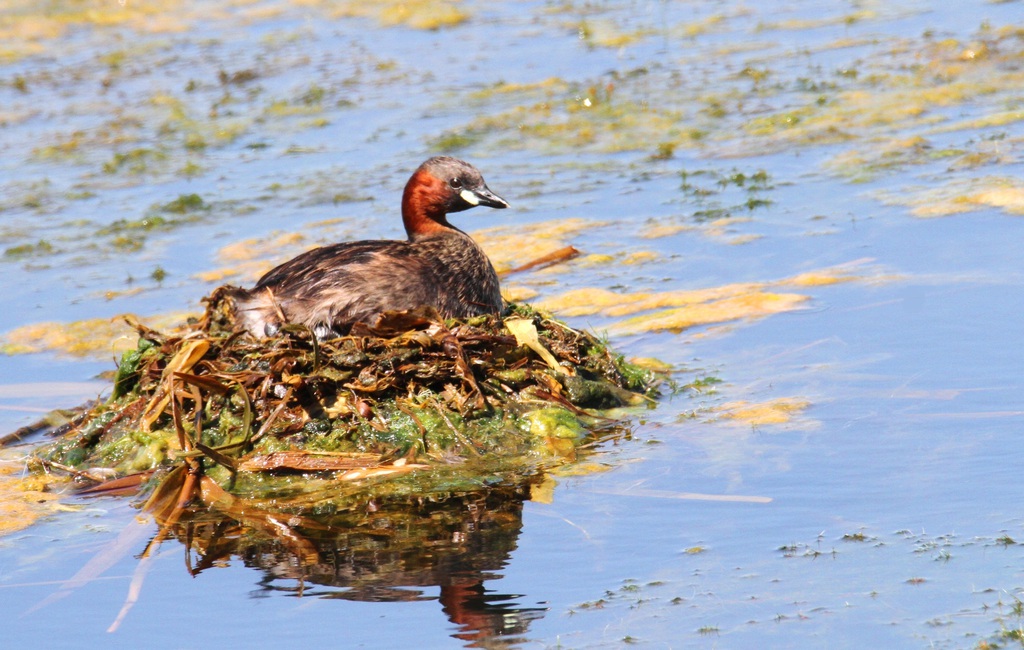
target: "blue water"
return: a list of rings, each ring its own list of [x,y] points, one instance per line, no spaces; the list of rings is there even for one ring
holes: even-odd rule
[[[581,217],[609,223],[570,241],[584,252],[657,251],[659,261],[637,266],[567,268],[548,285],[525,276],[545,297],[587,286],[658,292],[773,280],[860,260],[859,281],[779,290],[808,294],[807,308],[728,328],[615,337],[612,343],[629,356],[655,356],[677,367],[682,382],[707,373],[723,380],[714,393],[672,395],[634,424],[632,437],[607,444],[596,458],[608,471],[558,478],[551,502],[527,501],[484,567],[453,566],[419,579],[382,567],[382,603],[355,599],[352,582],[331,586],[307,583],[300,598],[289,572],[238,559],[190,577],[180,541],[166,540],[148,567],[138,600],[116,633],[105,632],[120,610],[152,529],[144,528],[100,577],[29,613],[127,529],[138,512],[123,500],[95,500],[0,541],[0,589],[7,614],[4,637],[13,645],[191,648],[289,643],[349,647],[458,647],[468,642],[438,587],[445,578],[482,582],[489,621],[506,621],[478,646],[717,648],[975,647],[1023,624],[1011,611],[1024,586],[1024,525],[1018,436],[1022,428],[1024,273],[1019,254],[1020,215],[995,207],[924,220],[877,198],[989,175],[1020,180],[1021,121],[936,134],[925,124],[894,135],[925,134],[935,149],[970,146],[997,134],[1002,158],[985,167],[961,169],[940,158],[882,172],[865,183],[850,183],[828,171],[826,161],[852,147],[870,150],[891,133],[883,127],[853,128],[850,142],[762,146],[720,134],[667,160],[649,160],[657,140],[628,151],[487,137],[458,153],[477,164],[513,210],[457,215],[465,230]],[[329,236],[401,237],[394,211],[406,175],[431,151],[430,139],[522,103],[539,101],[527,91],[489,98],[471,94],[501,81],[528,84],[559,76],[584,88],[630,70],[647,69],[649,86],[618,84],[649,102],[662,98],[689,116],[699,114],[701,93],[749,93],[744,66],[768,66],[780,86],[847,67],[876,71],[889,49],[920,47],[924,32],[971,43],[1019,23],[1020,3],[965,2],[949,8],[902,2],[864,18],[776,31],[765,26],[778,20],[841,17],[857,9],[845,3],[605,3],[567,8],[549,3],[468,2],[469,22],[441,31],[420,31],[282,5],[276,18],[197,20],[193,32],[151,35],[125,28],[77,27],[44,55],[13,61],[0,70],[0,81],[26,76],[30,94],[0,83],[0,104],[32,116],[0,128],[3,248],[53,238],[63,254],[0,262],[0,332],[33,322],[191,310],[211,287],[193,274],[225,265],[216,255],[221,245],[277,232],[305,231],[311,244]],[[327,89],[326,126],[304,126],[307,117],[262,118],[232,142],[189,153],[158,127],[168,117],[151,108],[153,92],[182,99],[199,123],[221,93],[216,72],[260,69],[256,95],[232,86],[238,120],[258,117],[271,98],[293,98],[314,84]],[[732,234],[761,236],[738,246],[699,228],[656,240],[640,236],[650,222],[697,225],[695,199],[680,189],[683,171],[770,173],[770,205],[739,215]],[[54,133],[99,132],[114,116],[139,118],[129,147],[168,147],[166,164],[138,177],[99,171],[119,146],[98,139],[70,160],[47,160],[31,152]],[[142,216],[147,209],[194,191],[213,207],[196,223],[148,235],[141,251],[122,253],[93,238],[95,226]],[[47,354],[0,358],[0,383],[89,382],[112,362]],[[755,426],[715,419],[713,408],[732,401],[762,402],[790,396],[811,406],[786,424]],[[41,410],[90,398],[103,382],[92,382],[77,396],[11,397],[0,388],[0,432],[26,424]],[[1019,99],[996,92],[935,110],[957,120],[1020,108]],[[577,35],[582,20],[650,33],[622,47],[591,47]],[[797,93],[782,91],[742,97],[765,106],[747,117],[801,105]],[[109,91],[103,91],[101,55],[124,48],[130,55]],[[696,37],[680,37],[680,27],[720,13],[725,22]],[[24,207],[21,188],[50,179],[41,209]],[[769,503],[683,499],[685,493],[769,498]],[[595,316],[572,319],[574,325],[601,331],[615,319]],[[724,189],[708,200],[729,207],[746,196]],[[189,159],[204,169],[192,179],[174,174]],[[107,301],[103,292],[138,286],[144,292]],[[307,226],[336,216],[343,220],[323,232]],[[369,200],[334,205],[335,191]],[[157,265],[169,273],[161,284],[148,277]],[[91,199],[67,199],[73,189],[95,192]],[[826,48],[840,38],[857,45]]]

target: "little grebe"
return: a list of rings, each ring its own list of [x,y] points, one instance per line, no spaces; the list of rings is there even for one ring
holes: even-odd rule
[[[369,322],[381,312],[412,309],[424,305],[436,308],[443,317],[462,317],[501,312],[504,306],[495,270],[481,248],[466,234],[448,223],[445,215],[482,205],[494,208],[507,208],[509,203],[489,190],[480,172],[468,163],[451,157],[432,157],[421,165],[406,184],[402,199],[402,217],[409,241],[385,240],[361,241],[336,244],[308,251],[264,274],[253,289],[231,288],[237,322],[256,337],[273,335],[284,323],[303,323],[321,339],[347,332],[354,322]]]

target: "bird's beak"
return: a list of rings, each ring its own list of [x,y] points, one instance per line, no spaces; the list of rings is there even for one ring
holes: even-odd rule
[[[472,206],[484,206],[501,209],[509,207],[509,203],[499,196],[495,194],[485,185],[478,188],[461,190],[460,196],[464,201]]]

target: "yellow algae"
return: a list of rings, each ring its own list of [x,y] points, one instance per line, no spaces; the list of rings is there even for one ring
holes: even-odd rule
[[[626,265],[636,265],[658,260],[662,257],[658,253],[651,251],[638,251],[626,255],[620,262]]]
[[[1021,58],[1018,29],[989,29],[978,42],[934,41],[929,37],[882,40],[849,36],[810,47],[812,52],[855,46],[873,50],[848,66],[795,78],[775,66],[777,43],[749,43],[674,60],[675,67],[686,69],[711,57],[735,59],[740,51],[766,53],[733,79],[720,80],[714,98],[692,93],[691,87],[645,67],[634,74],[615,73],[573,81],[558,79],[489,88],[474,94],[476,116],[441,140],[463,145],[490,138],[492,146],[558,151],[588,149],[608,152],[646,150],[666,151],[716,140],[715,155],[739,156],[777,151],[795,145],[814,146],[868,140],[865,157],[869,166],[879,157],[870,150],[870,142],[906,139],[913,129],[919,134],[951,125],[954,130],[973,130],[1017,122],[1021,113],[1012,90],[1024,86],[1024,72],[1015,63]],[[814,29],[818,26],[877,19],[874,9],[793,22],[764,22],[759,29]],[[623,28],[587,18],[582,37],[620,47]],[[894,149],[897,160],[879,159],[881,169],[943,154],[922,148],[903,154]],[[955,106],[995,107],[993,114],[963,121]],[[704,27],[664,26],[665,34],[700,34]],[[740,109],[756,99],[767,106],[755,112]],[[717,16],[709,20],[711,25],[723,20]]]
[[[591,287],[576,289],[537,301],[536,306],[564,317],[596,315],[618,317],[649,312],[611,325],[611,329],[619,333],[635,333],[643,331],[680,330],[695,326],[761,317],[800,308],[809,299],[807,295],[773,292],[773,288],[793,286],[800,287],[822,286],[863,279],[865,274],[854,270],[869,260],[858,260],[848,264],[805,272],[792,277],[769,282],[737,283],[702,289],[681,290],[662,292],[620,292]]]
[[[79,152],[84,138],[85,134],[82,130],[77,130],[65,137],[59,137],[55,138],[53,143],[33,149],[33,156],[40,159],[57,159],[66,158]]]
[[[597,462],[590,462],[582,461],[554,467],[547,474],[563,478],[572,477],[589,476],[591,475],[605,473],[615,469],[615,465]]]
[[[267,237],[251,238],[231,243],[220,248],[217,253],[218,258],[232,265],[196,273],[192,276],[207,282],[218,282],[231,278],[239,282],[257,279],[272,268],[276,261],[300,252],[311,247],[302,233],[292,232],[273,234]],[[335,220],[327,220],[319,225],[325,225]]]
[[[240,12],[240,14],[253,21],[265,20],[278,18],[284,14],[285,10],[282,6],[249,6]],[[232,3],[235,7],[253,3],[241,3],[236,1]]]
[[[653,357],[631,357],[628,361],[635,366],[658,373],[665,374],[670,373],[675,369],[672,365]]]
[[[518,285],[503,285],[501,291],[502,295],[508,302],[522,302],[531,300],[539,295],[538,291],[531,288]]]
[[[807,19],[790,19],[758,24],[758,31],[776,30],[797,31],[815,29],[835,25],[840,25],[869,20],[876,18],[876,12],[869,10],[863,10],[844,15]]]
[[[572,266],[578,268],[606,267],[611,264],[629,265],[633,266],[655,261],[661,259],[661,255],[651,251],[637,251],[630,253],[623,252],[614,255],[604,254],[591,254],[569,261]],[[558,264],[535,271],[535,276],[540,277],[547,275],[557,275],[564,272],[564,268]]]
[[[608,330],[621,334],[636,334],[646,332],[669,331],[680,331],[691,327],[744,319],[755,319],[800,308],[810,297],[798,294],[784,294],[756,291],[747,294],[694,305],[666,310],[634,317],[611,325]]]
[[[714,28],[722,24],[727,18],[721,15],[713,15],[698,21],[681,24],[673,28],[674,32],[685,38],[694,38],[709,32]]]
[[[650,224],[644,226],[640,233],[640,237],[647,239],[655,239],[673,236],[686,231],[696,230],[696,226],[685,224]]]
[[[919,188],[907,190],[897,193],[878,193],[875,197],[887,204],[909,207],[912,215],[923,218],[939,217],[974,211],[987,208],[997,208],[1012,214],[1024,214],[1024,183],[1016,179],[996,176],[954,181],[938,188],[923,189]]]
[[[317,230],[332,226],[347,224],[349,224],[350,219],[343,217],[336,217],[332,218],[309,222],[306,227],[311,230]],[[286,233],[283,237],[294,235],[296,233]]]
[[[128,1],[107,3],[97,8],[83,7],[81,3],[47,3],[43,12],[39,8],[39,3],[23,0],[8,0],[0,17],[0,42],[4,43],[5,48],[0,57],[11,60],[47,51],[46,42],[62,38],[69,29],[88,26],[100,28],[125,26],[141,32],[154,33],[182,32],[192,23],[201,20],[208,21],[226,18],[228,14],[216,7],[204,5],[191,8],[191,4],[173,0],[157,3]]]
[[[579,25],[578,31],[579,38],[589,45],[599,47],[617,48],[632,44],[650,35],[652,31],[642,29],[629,32],[623,31],[613,22],[609,20],[589,20]]]
[[[1024,214],[1024,187],[1017,186],[1015,187],[998,187],[981,191],[973,197],[976,202],[987,205],[1000,208],[1012,213],[1019,214]]]
[[[36,474],[20,476],[24,470],[24,461],[15,456],[13,450],[5,450],[0,458],[0,536],[5,536],[29,527],[41,518],[69,508],[60,503],[59,490],[68,484],[68,479],[46,474]]]
[[[652,142],[663,142],[667,139],[677,145],[692,144],[696,139],[694,130],[681,128],[682,115],[676,111],[629,99],[620,99],[610,91],[615,85],[609,84],[601,87],[574,90],[570,88],[561,93],[552,95],[532,104],[519,106],[487,116],[478,117],[455,131],[462,138],[473,140],[492,134],[505,135],[499,141],[502,147],[519,149],[540,146],[556,151],[589,148],[608,152],[633,151],[650,147]]]
[[[45,51],[46,45],[41,42],[58,38],[66,32],[67,25],[58,20],[45,16],[25,14],[21,15],[6,10],[0,18],[0,41],[4,48],[0,53],[0,59],[8,62],[17,60],[23,57],[38,54]]]
[[[184,143],[186,148],[192,150],[201,149],[211,144],[226,144],[232,142],[248,130],[252,123],[252,119],[216,119],[216,114],[197,117],[190,112],[186,104],[179,98],[165,93],[157,92],[152,95],[147,103],[161,114],[153,119],[164,119],[159,128],[163,135],[178,135]]]
[[[650,292],[622,293],[596,288],[585,288],[577,289],[537,302],[538,307],[565,316],[580,316],[600,313],[607,316],[619,316],[661,308],[694,305],[736,296],[760,290],[767,285],[759,283],[737,283],[714,288],[651,293]]]
[[[690,337],[695,340],[708,338],[712,338],[718,336],[723,336],[735,331],[736,327],[735,323],[726,324],[711,325],[700,331],[692,333]]]
[[[945,133],[955,131],[972,131],[991,127],[1002,126],[1015,123],[1020,121],[1024,121],[1024,111],[1018,110],[1011,110],[1009,111],[1002,111],[969,120],[958,121],[947,124],[931,129],[931,133]]]
[[[507,271],[554,252],[568,245],[568,239],[582,231],[607,225],[607,223],[580,218],[567,218],[514,227],[502,226],[473,231],[472,236],[486,252],[499,273]]]
[[[697,232],[703,235],[725,240],[725,243],[730,245],[747,244],[761,239],[763,235],[755,233],[743,234],[735,234],[733,226],[743,223],[750,223],[755,220],[750,217],[724,217],[697,224],[687,223],[647,223],[640,232],[640,236],[647,240],[655,240],[685,232]]]
[[[923,71],[914,75],[881,75],[876,77],[877,82],[872,90],[847,90],[832,95],[820,106],[807,106],[751,120],[746,126],[747,132],[755,136],[806,144],[841,141],[852,138],[854,133],[867,129],[880,133],[884,129],[903,129],[924,125],[938,125],[948,119],[933,109],[958,105],[1021,83],[1024,77],[1020,72],[1005,72],[993,66],[982,74],[967,74],[965,70],[945,69],[940,76],[950,79],[944,83],[936,83],[934,76]],[[1000,120],[1014,121],[1012,113],[992,119],[997,125]],[[971,128],[972,123],[963,122],[964,128]]]
[[[467,20],[468,15],[449,2],[412,2],[404,1],[392,4],[381,11],[380,20],[384,25],[395,25],[402,24],[419,29],[434,30],[444,27],[455,26]]]
[[[616,260],[615,255],[605,254],[591,253],[578,258],[574,262],[575,265],[584,267],[601,266],[606,266]]]
[[[257,280],[274,267],[272,262],[268,260],[256,260],[239,263],[233,266],[214,269],[195,273],[193,277],[205,282],[221,282],[228,279],[238,282],[251,281]]]
[[[752,426],[758,426],[789,423],[795,417],[800,415],[812,405],[808,400],[799,398],[780,398],[761,403],[753,403],[745,401],[736,401],[723,404],[713,410],[719,418],[735,421]]]
[[[135,347],[135,342],[129,338],[134,330],[120,319],[92,319],[68,323],[48,322],[34,323],[17,328],[0,337],[0,350],[7,354],[21,354],[48,351],[57,351],[76,356],[89,356],[97,353],[118,354]]]
[[[96,318],[66,323],[56,322],[42,322],[25,325],[0,335],[0,353],[9,355],[44,352],[52,352],[81,357],[111,358],[137,346],[138,332],[126,322],[124,314],[111,318]],[[184,322],[190,315],[183,312],[147,318],[146,322],[154,327],[167,328]]]
[[[553,312],[562,316],[579,316],[590,315],[599,313],[606,308],[641,299],[651,294],[624,294],[598,288],[582,288],[571,290],[565,293],[536,302],[535,306],[541,309]]]
[[[911,76],[880,77],[876,88],[870,90],[848,90],[831,95],[819,106],[806,106],[751,120],[745,127],[749,135],[781,142],[809,144],[845,141],[866,130],[882,133],[886,130],[938,124],[947,120],[936,109],[967,102],[978,96],[996,92],[1007,84],[1020,83],[1020,74],[992,72],[988,77],[957,80],[941,84]]]
[[[947,199],[933,202],[915,207],[911,210],[911,214],[916,217],[925,218],[942,217],[962,213],[969,212],[981,207],[971,202],[969,198],[964,196],[954,196]]]
[[[951,161],[949,166],[951,170],[973,169],[978,167],[999,164],[1012,163],[1014,159],[1010,152],[998,146],[994,146],[990,143],[973,143],[980,148],[976,151],[960,152],[949,152],[957,157]]]
[[[792,129],[815,113],[811,106],[797,109],[788,110],[784,112],[752,119],[746,123],[744,128],[748,133],[758,136],[773,135],[784,129]]]
[[[457,2],[441,0],[377,0],[373,2],[350,0],[340,2],[325,0],[299,0],[296,4],[320,8],[335,17],[356,17],[373,19],[386,26],[402,25],[422,30],[435,30],[460,24],[468,19],[469,15],[460,9]]]
[[[834,51],[837,50],[870,45],[875,42],[875,39],[868,37],[861,37],[843,36],[829,42],[810,47],[808,51],[813,53]]]
[[[0,107],[0,126],[8,127],[28,121],[38,114],[36,110],[15,110],[3,107]],[[2,53],[0,53],[0,60],[2,60]]]
[[[728,238],[726,242],[730,245],[744,245],[760,239],[764,236],[757,234],[748,234],[746,235],[740,235]]]
[[[520,95],[540,90],[549,91],[553,89],[558,89],[563,91],[568,87],[568,83],[562,79],[557,77],[550,77],[539,82],[525,83],[516,83],[500,82],[493,86],[482,90],[471,92],[468,96],[475,99],[482,99],[487,98],[493,95]]]
[[[155,171],[166,171],[172,146],[182,147],[188,151],[200,151],[208,147],[230,143],[248,130],[253,122],[250,118],[217,118],[215,114],[199,114],[194,110],[190,112],[181,100],[165,93],[151,94],[144,103],[130,106],[131,114],[124,106],[98,102],[80,108],[87,111],[116,115],[95,128],[55,134],[33,150],[34,157],[44,160],[68,160],[78,162],[102,152],[112,157],[102,166],[105,173],[129,172],[137,174]],[[152,54],[156,46],[140,44],[129,50],[119,50],[106,56],[113,68],[120,61]],[[202,168],[190,159],[181,168],[185,175],[194,174]],[[146,135],[143,129],[156,129],[157,134]]]
[[[835,156],[826,163],[826,167],[856,182],[871,180],[878,172],[909,164],[920,164],[930,161],[934,156],[929,141],[919,135],[905,138],[899,137],[886,140],[878,140],[868,143],[867,147],[848,150]]]
[[[822,123],[840,128],[880,127],[900,123],[909,126],[917,124],[930,106],[930,102],[918,91],[897,90],[893,91],[876,91],[872,92],[857,90],[840,93],[830,110],[825,111],[808,121],[808,125],[816,125]],[[936,91],[932,89],[933,96]]]
[[[854,274],[849,268],[841,267],[836,267],[834,268],[803,273],[783,281],[781,284],[797,286],[821,286],[853,281],[863,278]]]
[[[220,259],[227,261],[246,261],[265,256],[278,253],[282,248],[302,245],[306,239],[303,234],[295,232],[275,234],[268,238],[251,238],[228,244],[220,248],[217,254]]]
[[[873,258],[861,258],[847,263],[806,272],[787,278],[768,283],[768,286],[817,286],[866,279],[868,275],[867,271],[863,270],[866,265],[874,261]],[[873,276],[877,277],[878,273],[874,271]]]
[[[729,228],[737,224],[751,222],[753,218],[745,217],[724,217],[707,222],[702,229],[709,234],[714,235],[722,235],[728,232]]]
[[[604,309],[604,313],[609,316],[621,316],[639,312],[670,307],[687,307],[744,295],[759,291],[764,285],[753,283],[738,283],[705,289],[664,292],[652,294],[634,294],[628,303],[620,302]]]
[[[746,234],[732,234],[736,231],[731,227],[741,223],[749,223],[755,220],[749,217],[722,217],[722,218],[697,224],[681,223],[652,223],[645,225],[639,235],[646,240],[655,240],[685,232],[698,232],[702,235],[724,239],[726,244],[734,245],[747,244],[761,239],[762,235],[754,233]]]
[[[324,109],[322,102],[318,101],[302,102],[295,102],[281,99],[271,102],[264,110],[264,115],[270,117],[314,116],[322,113]]]

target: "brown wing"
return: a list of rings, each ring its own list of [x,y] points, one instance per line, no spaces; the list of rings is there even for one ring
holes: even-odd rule
[[[277,267],[262,277],[250,294],[255,297],[272,295],[288,322],[303,323],[322,332],[327,330],[344,331],[354,322],[367,321],[382,311],[410,309],[424,304],[435,305],[437,301],[437,282],[430,268],[407,241],[360,241],[329,246],[311,250]]]

